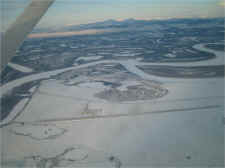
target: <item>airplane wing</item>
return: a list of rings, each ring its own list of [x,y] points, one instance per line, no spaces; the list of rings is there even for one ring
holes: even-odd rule
[[[55,0],[32,0],[32,1],[24,11],[15,21],[2,35],[1,46],[1,60],[0,73],[4,69],[13,56],[15,56],[16,51],[23,42],[27,35],[27,34],[31,32],[34,27],[45,13],[47,10]]]

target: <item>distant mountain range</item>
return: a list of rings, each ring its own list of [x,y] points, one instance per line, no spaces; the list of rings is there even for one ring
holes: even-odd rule
[[[103,29],[122,28],[140,28],[144,26],[159,25],[163,26],[177,24],[197,25],[198,24],[223,24],[224,26],[224,20],[225,18],[203,18],[205,19],[200,18],[182,19],[177,19],[157,20],[137,20],[132,18],[124,20],[120,21],[119,21],[111,19],[99,22],[86,24],[76,25],[72,25],[59,28],[38,28],[33,30],[33,33],[37,33],[46,32],[50,33],[51,32],[59,32],[78,31],[92,29]]]

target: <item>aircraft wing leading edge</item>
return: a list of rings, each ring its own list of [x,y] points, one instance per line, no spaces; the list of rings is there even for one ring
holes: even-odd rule
[[[34,27],[45,13],[47,10],[55,0],[33,0],[25,9],[24,11],[15,21],[2,35],[1,44],[1,57],[0,64],[1,62],[0,69],[0,74],[14,55],[15,56],[17,50],[23,42],[27,35],[27,34],[31,32]]]

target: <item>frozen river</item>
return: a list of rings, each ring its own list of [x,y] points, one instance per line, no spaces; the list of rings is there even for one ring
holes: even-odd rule
[[[192,47],[201,51],[203,51],[213,53],[217,56],[215,57],[217,58],[204,61],[195,62],[175,63],[143,63],[136,60],[120,61],[112,60],[108,60],[98,61],[78,66],[66,68],[63,69],[46,72],[41,73],[27,76],[10,82],[0,87],[1,93],[1,95],[3,95],[15,87],[19,86],[25,83],[41,79],[48,78],[54,75],[70,70],[88,67],[91,66],[103,63],[120,63],[130,72],[138,75],[145,79],[149,79],[154,80],[154,79],[158,80],[166,78],[157,77],[144,73],[144,72],[136,67],[138,65],[161,65],[182,66],[190,66],[211,65],[224,65],[224,52],[217,51],[209,49],[204,46],[207,44],[199,44]]]

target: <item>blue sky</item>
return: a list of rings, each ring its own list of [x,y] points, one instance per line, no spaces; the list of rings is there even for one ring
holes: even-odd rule
[[[155,19],[180,18],[207,17],[220,17],[224,16],[224,0],[57,0],[54,4],[45,15],[37,26],[38,27],[59,27],[67,25],[73,25],[89,23],[110,19],[114,19],[121,20],[129,18],[142,19],[148,19],[146,20]],[[19,15],[30,0],[21,0],[17,1],[13,0],[0,0],[2,5],[5,1],[3,8],[1,6],[1,11],[5,11],[5,23],[15,20],[15,16]],[[10,3],[8,2],[13,1]]]

